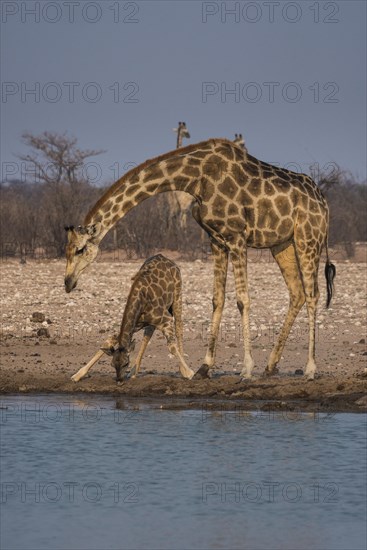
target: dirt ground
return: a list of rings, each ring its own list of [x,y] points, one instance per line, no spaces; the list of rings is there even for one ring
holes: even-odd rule
[[[107,336],[118,331],[132,277],[143,261],[103,260],[95,263],[81,277],[77,288],[70,294],[66,294],[63,287],[65,261],[27,261],[24,265],[15,260],[1,262],[1,373],[0,392],[9,394],[28,392],[105,393],[142,399],[159,398],[162,407],[201,407],[204,399],[208,407],[253,408],[346,411],[363,411],[367,410],[366,345],[366,262],[332,258],[338,268],[332,307],[325,310],[325,284],[322,265],[319,281],[321,294],[317,325],[317,354],[318,376],[313,382],[295,374],[296,369],[305,369],[307,357],[307,315],[304,307],[297,319],[279,364],[280,374],[271,378],[264,378],[262,373],[287,309],[288,293],[278,268],[269,255],[252,255],[249,267],[251,303],[251,329],[255,366],[252,381],[242,381],[239,376],[243,354],[240,318],[236,305],[233,275],[229,275],[226,304],[219,337],[216,365],[209,380],[184,380],[179,377],[177,361],[168,352],[164,339],[156,333],[146,351],[139,377],[117,386],[109,359],[106,355],[90,372],[90,376],[75,384],[69,378],[92,357]],[[176,260],[181,269],[183,283],[184,345],[188,363],[196,371],[201,365],[205,352],[212,297],[212,266],[210,260],[189,262]],[[136,337],[137,345],[141,338],[140,332]],[[173,260],[175,255],[167,253]]]

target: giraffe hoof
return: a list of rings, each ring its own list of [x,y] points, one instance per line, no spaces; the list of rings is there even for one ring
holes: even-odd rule
[[[185,378],[189,380],[193,379],[195,375],[194,370],[193,372],[190,368],[189,372],[187,372]]]
[[[208,372],[209,374],[209,366],[205,364],[203,364],[198,370],[193,377],[194,380],[208,379],[209,377]]]
[[[278,374],[279,372],[279,368],[275,367],[274,367],[271,369],[270,369],[267,367],[264,372],[264,375],[267,377],[273,376]]]
[[[137,375],[137,369],[135,365],[131,370],[128,376],[128,379],[132,379],[136,377]]]

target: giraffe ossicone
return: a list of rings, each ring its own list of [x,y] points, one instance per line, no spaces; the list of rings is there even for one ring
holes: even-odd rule
[[[329,260],[327,245],[329,218],[328,205],[320,190],[309,176],[273,166],[254,157],[241,147],[225,139],[212,139],[175,150],[147,161],[131,170],[111,186],[87,214],[83,226],[87,231],[68,230],[67,261],[65,277],[65,288],[68,293],[74,288],[81,273],[96,258],[99,243],[116,222],[139,203],[152,196],[163,192],[184,191],[196,199],[192,214],[211,239],[214,263],[213,311],[207,351],[202,372],[213,367],[219,327],[224,305],[226,280],[229,259],[233,266],[238,307],[242,320],[244,344],[244,365],[240,375],[249,378],[253,370],[249,317],[250,308],[247,273],[247,248],[269,248],[281,271],[289,291],[290,301],[285,320],[268,362],[266,373],[273,374],[294,321],[305,302],[307,306],[309,325],[309,346],[306,376],[312,380],[315,372],[315,336],[316,308],[319,296],[317,277],[322,250],[326,249],[327,304],[332,296],[335,267]]]

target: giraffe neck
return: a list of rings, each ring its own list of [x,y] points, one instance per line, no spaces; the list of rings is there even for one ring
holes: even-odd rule
[[[110,229],[134,207],[145,199],[163,192],[174,191],[185,191],[197,199],[200,185],[201,172],[200,167],[203,160],[195,157],[195,152],[206,150],[208,155],[213,149],[214,139],[210,141],[176,150],[151,160],[149,160],[130,171],[111,186],[85,217],[85,225],[97,223],[101,223],[101,230],[95,241],[97,245]]]
[[[119,335],[118,342],[119,340],[119,345],[128,349],[129,349],[136,326],[141,313],[141,303],[139,297],[139,291],[133,286],[128,297],[128,298],[124,312]]]

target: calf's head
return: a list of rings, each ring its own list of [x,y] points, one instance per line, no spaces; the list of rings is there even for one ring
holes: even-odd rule
[[[116,372],[116,381],[120,382],[123,381],[125,375],[128,369],[130,361],[130,352],[133,351],[135,345],[133,340],[128,347],[120,345],[117,340],[115,342],[111,342],[105,347],[101,348],[106,354],[112,356],[112,366]]]

